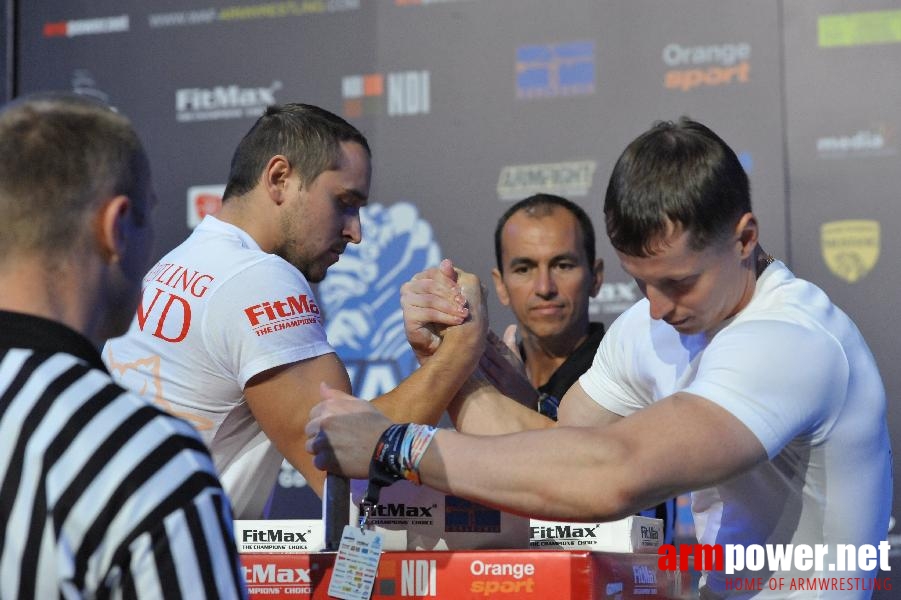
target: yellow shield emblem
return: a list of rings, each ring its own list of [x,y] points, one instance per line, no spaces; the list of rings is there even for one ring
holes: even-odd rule
[[[849,283],[853,283],[865,276],[877,263],[880,250],[880,223],[875,220],[842,220],[821,224],[821,251],[825,263],[833,274]]]

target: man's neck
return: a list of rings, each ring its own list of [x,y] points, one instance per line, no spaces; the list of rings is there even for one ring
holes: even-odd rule
[[[0,267],[0,309],[41,317],[61,323],[89,338],[93,337],[97,323],[97,314],[106,309],[98,304],[98,298],[81,290],[96,290],[99,273],[97,263],[81,269],[61,266],[48,269],[46,265],[49,258],[33,256],[23,256],[7,260]]]
[[[547,383],[548,381],[559,368],[587,338],[589,334],[589,330],[587,324],[581,335],[576,336],[572,335],[560,336],[552,339],[546,338],[541,339],[529,336],[524,336],[523,345],[524,362],[527,374],[533,387],[537,388]]]
[[[219,220],[239,228],[252,238],[264,252],[272,252],[274,247],[275,226],[280,222],[275,218],[268,218],[260,213],[272,207],[267,204],[259,201],[259,192],[256,188],[248,192],[245,196],[232,198],[225,202],[222,207],[214,216]]]
[[[755,277],[759,279],[763,272],[776,259],[771,255],[769,254],[759,246],[755,250],[755,270],[756,274]]]

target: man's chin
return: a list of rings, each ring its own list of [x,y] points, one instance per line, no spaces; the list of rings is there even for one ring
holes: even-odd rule
[[[320,282],[325,278],[329,265],[312,264],[300,264],[292,262],[292,265],[302,273],[307,282],[315,284]]]
[[[703,332],[706,329],[693,320],[674,324],[669,324],[681,335],[689,336],[698,334]]]
[[[304,273],[307,279],[311,283],[319,283],[325,279],[328,273],[328,270],[331,264],[319,264],[308,269],[308,273]]]
[[[317,284],[323,281],[327,273],[323,271],[316,270],[316,271],[308,273],[304,273],[306,280],[310,283]]]
[[[528,328],[536,338],[542,339],[555,338],[560,336],[567,332],[566,324],[562,323],[534,322],[528,323]]]

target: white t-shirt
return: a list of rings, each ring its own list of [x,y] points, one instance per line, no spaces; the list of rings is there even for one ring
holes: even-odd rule
[[[283,459],[256,422],[243,397],[243,388],[252,377],[269,369],[333,352],[326,338],[319,308],[303,275],[283,259],[262,251],[253,239],[242,230],[208,215],[189,238],[159,261],[144,278],[141,304],[127,334],[109,341],[103,349],[103,358],[117,382],[189,421],[199,430],[213,457],[225,489],[232,501],[236,518],[260,518]]]
[[[650,319],[648,301],[644,299],[620,315],[604,337],[591,369],[579,379],[583,388],[598,404],[624,417],[680,390],[701,396],[725,408],[749,428],[766,448],[770,460],[735,478],[711,488],[692,492],[692,508],[700,544],[847,544],[875,546],[887,536],[892,494],[891,448],[887,426],[885,391],[873,356],[853,322],[815,285],[797,278],[778,260],[759,277],[751,303],[710,337],[704,334],[684,336],[662,321]],[[829,572],[827,558],[824,572],[749,571],[728,575],[718,570],[706,574],[707,592],[725,593],[725,578],[768,577],[874,577],[877,572]],[[869,592],[844,592],[843,598],[869,597]],[[774,598],[796,597],[784,588]],[[797,597],[820,598],[808,590]]]

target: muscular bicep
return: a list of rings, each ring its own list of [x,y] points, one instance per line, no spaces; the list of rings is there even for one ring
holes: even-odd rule
[[[350,393],[350,383],[345,367],[336,354],[330,353],[265,371],[251,378],[244,389],[245,400],[260,426],[276,447],[307,480],[320,495],[325,474],[313,467],[312,456],[305,451],[305,428],[310,411],[319,401],[319,385],[322,381],[334,388]]]
[[[612,424],[620,420],[621,416],[605,408],[591,398],[578,381],[564,394],[558,412],[558,421],[560,425],[577,426],[600,426]]]
[[[633,482],[623,481],[622,485],[631,490],[637,504],[650,505],[677,494],[710,486],[740,474],[768,458],[763,445],[750,429],[724,408],[702,397],[686,393],[677,393],[631,415],[614,424],[607,430],[625,451],[621,454],[630,466],[619,471],[621,477],[632,478]]]
[[[684,492],[711,486],[744,472],[767,458],[763,446],[752,432],[726,410],[702,397],[679,393],[607,425],[558,427],[498,436],[472,436],[440,431],[423,459],[421,471],[425,484],[480,502],[526,514],[565,520],[609,520],[622,518]]]

